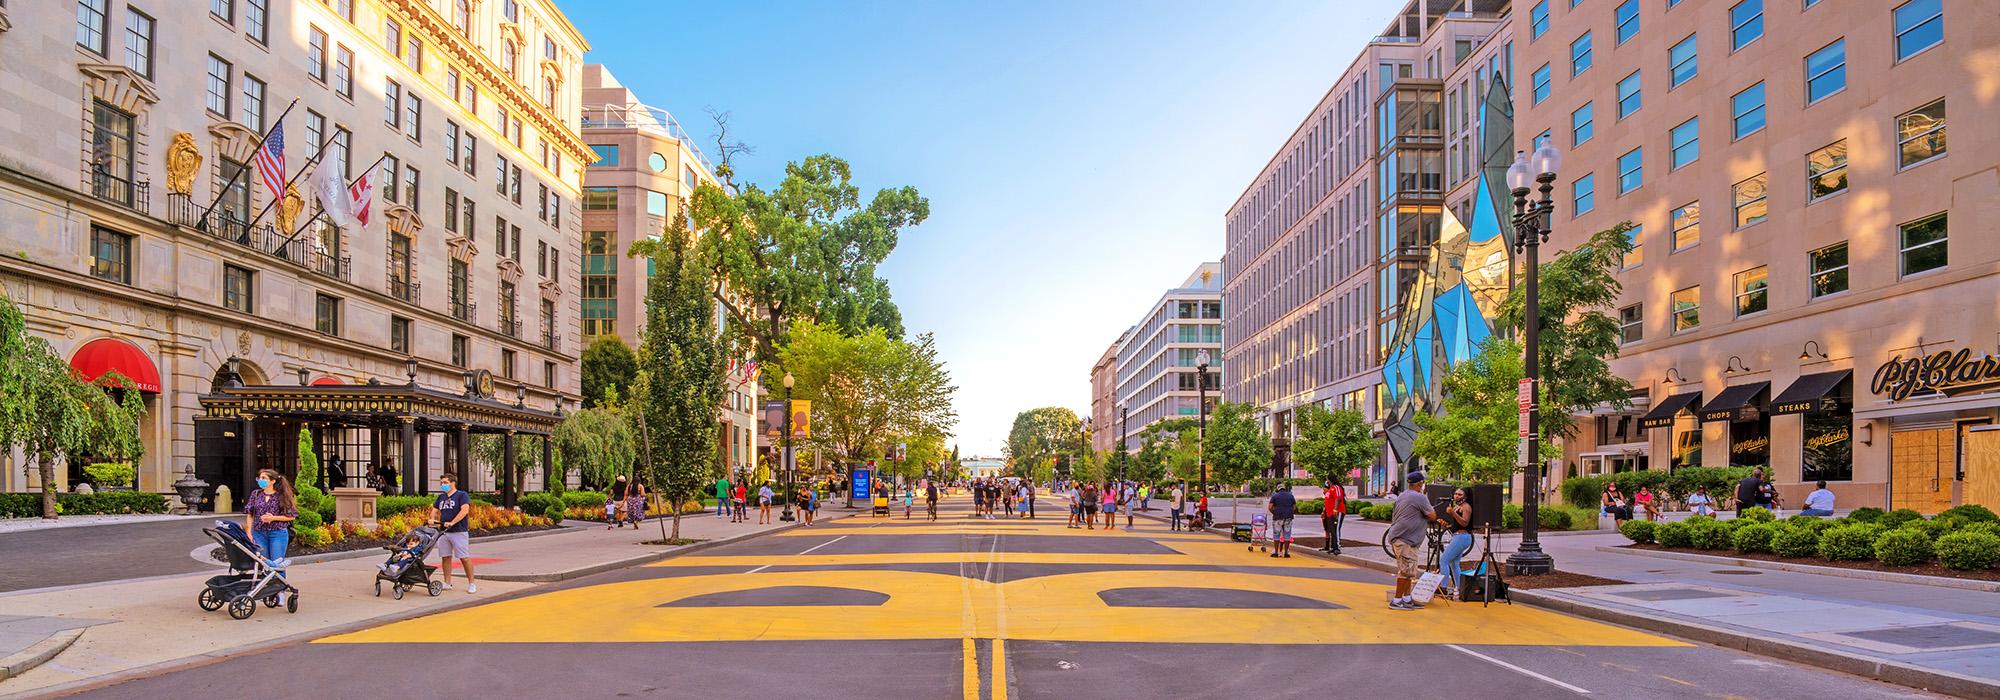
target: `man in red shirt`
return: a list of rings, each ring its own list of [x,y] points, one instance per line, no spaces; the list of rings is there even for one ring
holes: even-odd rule
[[[1322,517],[1323,528],[1326,534],[1325,545],[1321,551],[1336,554],[1340,553],[1339,540],[1339,531],[1346,512],[1346,494],[1343,486],[1334,480],[1328,479],[1325,484],[1325,496]]]

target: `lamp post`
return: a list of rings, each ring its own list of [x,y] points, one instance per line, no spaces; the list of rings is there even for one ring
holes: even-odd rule
[[[1091,418],[1084,418],[1079,427],[1079,449],[1076,456],[1072,457],[1070,463],[1070,476],[1074,480],[1075,474],[1076,459],[1088,454],[1089,450],[1089,440],[1093,422]],[[1103,477],[1110,478],[1108,468]]]
[[[1561,159],[1561,153],[1544,136],[1531,157],[1520,151],[1505,175],[1514,200],[1515,249],[1525,254],[1524,275],[1525,290],[1524,371],[1527,388],[1527,426],[1521,462],[1524,469],[1524,486],[1522,538],[1516,552],[1508,557],[1506,564],[1510,573],[1531,575],[1553,572],[1554,559],[1541,549],[1538,539],[1538,504],[1544,466],[1540,457],[1540,366],[1539,345],[1541,326],[1538,292],[1538,246],[1549,238],[1554,205],[1551,196]],[[1538,185],[1539,200],[1529,201],[1531,180]]]
[[[1206,404],[1206,379],[1210,362],[1212,358],[1208,350],[1204,349],[1197,353],[1198,395],[1198,460],[1201,495],[1204,500],[1209,496],[1208,478],[1208,470],[1205,454],[1205,426],[1207,409]]]
[[[796,498],[796,468],[792,453],[791,398],[795,381],[793,375],[788,372],[783,376],[782,383],[785,391],[784,424],[782,439],[783,443],[783,464],[786,474],[786,495],[784,509],[780,516],[782,522],[794,522],[793,502]]]
[[[1120,462],[1129,472],[1129,449],[1128,445],[1129,417],[1129,407],[1120,404],[1119,409],[1119,448]]]

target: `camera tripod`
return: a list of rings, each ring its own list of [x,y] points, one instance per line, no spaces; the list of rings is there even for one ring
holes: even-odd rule
[[[1488,605],[1495,600],[1495,589],[1505,584],[1500,571],[1500,566],[1493,554],[1491,543],[1493,526],[1488,524],[1482,526],[1483,545],[1479,563],[1475,570],[1477,573],[1471,576],[1461,576],[1461,579],[1475,577],[1481,579],[1481,594],[1482,608]],[[1504,597],[1503,599],[1511,606],[1511,597]],[[1464,588],[1464,580],[1460,581],[1460,589]]]

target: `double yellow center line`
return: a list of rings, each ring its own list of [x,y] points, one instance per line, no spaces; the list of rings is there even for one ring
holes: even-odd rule
[[[966,637],[963,641],[963,677],[962,682],[965,700],[983,700],[978,650],[976,640]],[[991,639],[990,680],[990,700],[1008,700],[1008,691],[1004,639]]]

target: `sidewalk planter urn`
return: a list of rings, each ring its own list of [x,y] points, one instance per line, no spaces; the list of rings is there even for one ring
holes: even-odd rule
[[[376,527],[377,499],[380,495],[375,489],[365,488],[337,487],[331,490],[335,503],[335,521],[353,522],[370,529]]]
[[[184,473],[182,478],[173,483],[172,487],[175,491],[182,504],[182,511],[186,513],[194,513],[199,512],[201,504],[210,485],[205,481],[196,477],[191,467]]]

